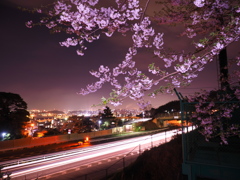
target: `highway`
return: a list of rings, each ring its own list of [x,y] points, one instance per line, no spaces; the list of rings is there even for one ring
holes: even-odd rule
[[[76,168],[80,169],[80,167],[89,165],[94,162],[98,162],[115,157],[123,156],[130,153],[140,153],[147,149],[149,149],[152,147],[157,146],[171,140],[171,137],[177,133],[180,134],[181,132],[178,128],[178,130],[165,131],[160,133],[127,139],[95,145],[87,147],[70,150],[38,156],[34,156],[30,158],[27,158],[3,162],[3,167],[2,172],[11,174],[10,177],[14,180],[30,179],[34,179],[46,177],[52,177],[50,176],[60,172]],[[7,178],[6,174],[4,177]]]

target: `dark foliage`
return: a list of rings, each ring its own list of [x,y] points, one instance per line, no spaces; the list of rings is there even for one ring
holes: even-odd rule
[[[105,117],[112,117],[113,115],[111,110],[107,105],[104,110],[104,113],[102,115],[103,119]]]
[[[0,92],[0,132],[3,132],[10,133],[10,139],[22,138],[22,132],[24,123],[28,121],[29,121],[29,113],[27,110],[27,103],[17,94],[4,92]]]
[[[83,118],[82,121],[82,126],[80,132],[91,132],[91,129],[96,128],[96,127],[95,123],[90,120],[90,118]]]

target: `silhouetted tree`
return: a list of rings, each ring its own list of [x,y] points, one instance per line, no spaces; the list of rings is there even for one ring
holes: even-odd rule
[[[27,110],[27,103],[17,94],[4,92],[0,92],[0,132],[5,132],[10,134],[9,138],[12,139],[21,138],[22,136],[22,131],[24,127],[23,126],[25,122],[29,121],[28,117],[29,113]]]
[[[85,117],[85,119],[84,117],[82,121],[83,125],[81,131],[84,132],[91,132],[93,128],[95,128],[96,127],[94,122],[91,121],[89,117]]]
[[[112,117],[113,115],[111,110],[107,105],[104,110],[104,113],[101,115],[104,117]]]

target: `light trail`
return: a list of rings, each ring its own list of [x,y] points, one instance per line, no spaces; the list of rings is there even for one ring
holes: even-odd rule
[[[167,138],[169,140],[172,136],[177,134],[181,134],[183,132],[182,131],[178,129],[176,130],[172,130],[150,135],[123,140],[116,141],[88,147],[86,148],[82,148],[85,150],[77,151],[70,151],[69,153],[65,154],[59,153],[59,156],[55,156],[51,158],[36,160],[22,164],[19,164],[5,167],[1,170],[8,171],[9,171],[13,170],[12,175],[11,173],[11,178],[15,178],[23,176],[30,173],[35,173],[41,171],[59,167],[65,165],[74,163],[89,159],[98,157],[119,151],[131,148],[134,148],[138,146],[143,146],[147,144],[151,144],[155,141],[165,140],[165,142]],[[189,129],[184,129],[184,133],[188,132],[194,129],[195,128],[189,127],[187,128]],[[41,165],[36,166],[38,163],[49,162],[49,164]],[[15,170],[13,169],[16,168],[20,168],[20,167],[24,168],[20,170]],[[55,162],[53,161],[58,161],[56,160],[61,160],[61,162]],[[81,155],[81,157],[76,157],[76,155]],[[30,165],[36,167],[29,167]],[[72,159],[68,159],[71,158],[72,156]],[[3,177],[6,178],[6,176]]]

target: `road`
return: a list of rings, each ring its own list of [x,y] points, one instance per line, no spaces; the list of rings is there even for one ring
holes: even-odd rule
[[[136,158],[138,154],[152,147],[157,146],[166,142],[170,140],[173,135],[177,133],[182,133],[177,130],[168,131],[155,134],[138,137],[122,140],[91,146],[83,148],[75,149],[62,152],[55,153],[51,153],[44,156],[36,156],[29,158],[13,163],[13,161],[3,163],[9,164],[1,170],[6,173],[11,172],[10,178],[14,180],[27,179],[55,179],[53,178],[59,179],[58,176],[61,176],[60,180],[65,179],[69,179],[68,174],[64,179],[64,174],[74,173],[76,174],[72,176],[81,176],[85,179],[91,172],[86,169],[90,169],[94,164],[95,168],[93,170],[96,172],[102,168],[101,175],[97,175],[97,180],[102,176],[113,172],[122,167],[126,166]],[[113,168],[113,164],[118,164],[115,162],[120,162],[118,166]]]

